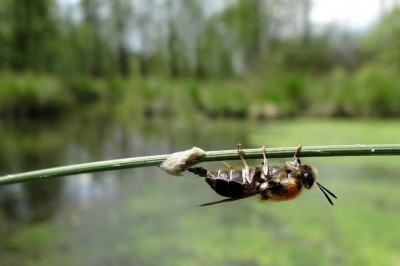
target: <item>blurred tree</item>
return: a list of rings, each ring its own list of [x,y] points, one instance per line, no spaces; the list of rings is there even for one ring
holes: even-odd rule
[[[167,40],[166,40],[169,62],[169,68],[171,77],[177,77],[183,74],[193,74],[199,76],[204,74],[203,59],[199,54],[199,41],[200,35],[204,29],[205,19],[204,3],[196,0],[167,1],[167,8],[168,12],[167,17]]]
[[[349,40],[348,35],[338,38],[329,28],[322,34],[314,34],[310,21],[311,0],[283,0],[279,1],[261,0],[242,0],[217,2],[210,0],[167,0],[163,1],[149,0],[81,0],[76,4],[64,4],[54,0],[22,1],[0,0],[0,59],[0,67],[9,67],[13,70],[21,71],[30,70],[47,72],[56,71],[65,75],[71,74],[96,77],[105,77],[114,75],[129,76],[137,71],[142,76],[166,74],[173,78],[190,75],[200,78],[215,77],[229,77],[233,75],[242,75],[255,70],[314,71],[320,72],[330,70],[332,66],[337,64],[357,66],[354,47],[344,45],[343,39]],[[385,16],[381,23],[364,38],[361,47],[370,58],[396,64],[400,61],[400,53],[397,48],[400,42],[397,18],[399,14],[398,9]]]
[[[262,34],[265,24],[263,21],[265,19],[266,13],[264,12],[267,7],[265,5],[265,1],[261,0],[240,0],[238,3],[227,8],[225,12],[223,13],[222,18],[233,41],[233,46],[231,49],[232,53],[238,51],[240,55],[235,55],[243,58],[238,61],[242,61],[242,63],[238,62],[237,64],[244,64],[245,67],[251,69],[254,65],[261,52],[261,48],[264,44],[260,41],[263,41]],[[244,67],[235,66],[239,69]]]
[[[381,21],[374,27],[361,39],[360,46],[365,55],[367,60],[373,60],[377,62],[387,64],[391,66],[395,66],[400,72],[400,8],[395,8],[382,17]]]
[[[130,72],[129,55],[129,51],[127,45],[128,29],[129,25],[129,21],[132,15],[132,7],[129,0],[110,0],[110,7],[111,11],[110,13],[112,24],[112,32],[114,32],[115,45],[117,66],[119,74],[123,76],[128,76]]]
[[[175,78],[180,75],[180,70],[179,63],[182,50],[179,46],[180,46],[180,42],[178,36],[177,27],[177,23],[176,18],[179,18],[177,8],[179,1],[168,1],[167,4],[168,15],[167,24],[168,26],[167,45],[169,57],[169,68],[171,77]]]
[[[0,27],[0,68],[4,68],[8,66],[10,54],[9,33],[10,29],[9,16],[10,5],[10,1],[8,0],[0,0],[0,25],[2,25],[2,27]]]
[[[137,60],[139,64],[139,71],[141,76],[144,77],[148,76],[152,70],[151,67],[151,60],[155,51],[159,40],[157,35],[157,28],[155,22],[155,5],[154,0],[147,0],[145,1],[134,1],[134,12],[133,14],[134,24],[133,28],[134,30],[131,35],[132,40],[135,44],[135,53]]]
[[[22,0],[18,1],[9,1],[8,4],[10,14],[9,18],[10,22],[10,67],[16,71],[28,70],[41,71],[47,71],[52,70],[52,66],[54,62],[54,51],[51,43],[57,34],[57,25],[52,12],[55,5],[53,0],[39,0],[35,1],[27,0]]]
[[[196,49],[196,55],[199,60],[196,65],[195,70],[195,76],[199,78],[216,77],[231,77],[234,73],[233,67],[236,55],[233,50],[233,41],[226,28],[225,24],[219,15],[211,18],[205,23],[204,28],[197,38]]]
[[[101,31],[103,26],[102,23],[101,9],[104,3],[102,0],[81,0],[81,9],[83,17],[83,20],[78,29],[79,39],[79,43],[77,48],[81,48],[80,55],[81,59],[85,58],[90,75],[97,77],[106,75],[107,63],[105,62],[105,58],[107,51],[105,45],[107,42],[102,38]]]
[[[204,30],[205,27],[206,17],[204,6],[200,1],[191,0],[189,1],[184,1],[185,7],[187,11],[186,20],[186,36],[185,40],[187,43],[187,50],[188,64],[191,68],[191,72],[197,77],[201,77],[203,71],[204,74],[203,57],[199,53],[199,48],[200,36]]]

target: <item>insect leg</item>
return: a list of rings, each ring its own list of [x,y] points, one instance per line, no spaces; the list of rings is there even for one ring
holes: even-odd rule
[[[230,169],[234,169],[233,168],[228,162],[224,161],[221,162],[225,165],[224,166]]]
[[[266,177],[268,175],[269,169],[267,160],[266,155],[265,146],[262,146],[263,159],[261,163],[262,167],[262,169],[264,177]]]
[[[244,168],[243,179],[248,181],[250,184],[251,182],[249,170],[249,168],[244,158],[241,153],[240,148],[241,144],[239,144],[241,143],[237,144],[237,151],[241,161],[244,166]]]
[[[241,153],[240,149],[241,145],[239,142],[237,145],[237,152],[239,156],[241,161],[242,161],[242,163],[245,167],[249,167],[248,166],[244,158]]]
[[[201,177],[207,177],[208,171],[209,170],[207,170],[202,167],[190,167],[192,168],[188,168],[188,171],[193,173],[193,174],[197,175]]]
[[[294,154],[294,158],[293,158],[295,163],[299,165],[301,165],[301,160],[300,162],[299,154],[302,148],[302,145],[299,145],[296,150]]]

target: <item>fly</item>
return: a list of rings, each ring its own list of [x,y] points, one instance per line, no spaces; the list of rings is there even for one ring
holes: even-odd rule
[[[293,160],[280,165],[268,165],[265,149],[265,147],[262,147],[263,159],[260,166],[248,166],[240,150],[240,143],[237,147],[238,154],[244,168],[236,169],[226,164],[229,168],[210,171],[202,167],[191,167],[187,170],[203,178],[217,194],[227,198],[203,204],[200,206],[205,206],[244,199],[252,196],[259,195],[261,201],[282,201],[294,199],[299,195],[303,188],[310,189],[316,183],[330,204],[334,205],[330,197],[337,198],[333,193],[316,181],[317,173],[315,167],[307,164],[302,165],[299,156],[302,146],[298,146],[294,154]]]

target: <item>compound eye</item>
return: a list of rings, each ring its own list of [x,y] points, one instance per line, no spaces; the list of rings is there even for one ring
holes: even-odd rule
[[[308,172],[304,173],[303,178],[303,182],[306,188],[311,188],[313,185],[315,181],[315,178],[312,172],[313,171],[306,171]]]

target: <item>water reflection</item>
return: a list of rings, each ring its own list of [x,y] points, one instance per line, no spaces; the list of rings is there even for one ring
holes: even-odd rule
[[[399,244],[392,234],[394,229],[389,232],[384,228],[396,228],[398,221],[398,194],[392,181],[398,172],[398,168],[372,168],[371,161],[337,166],[338,159],[312,159],[323,175],[324,184],[338,195],[337,206],[331,208],[318,190],[311,190],[292,202],[275,204],[258,204],[254,197],[236,203],[204,208],[196,208],[199,204],[219,198],[199,177],[191,175],[180,177],[169,176],[156,167],[123,170],[81,175],[0,187],[1,210],[0,215],[0,257],[3,265],[25,265],[27,261],[34,265],[132,265],[171,265],[290,265],[295,260],[297,265],[332,265],[363,261],[368,257],[363,248],[380,243],[382,254],[396,254]],[[258,125],[239,121],[194,121],[187,123],[171,120],[133,121],[100,116],[78,117],[40,127],[24,125],[23,131],[16,124],[0,128],[0,134],[8,143],[1,143],[1,155],[8,158],[1,162],[3,174],[68,164],[154,154],[163,154],[198,146],[209,150],[233,148],[238,141],[248,148],[248,133],[259,132]],[[372,231],[379,239],[367,240]],[[207,167],[220,167],[221,163],[209,163]],[[375,177],[384,174],[388,179]]]
[[[17,184],[13,185],[10,185],[6,187],[0,189],[1,197],[1,209],[3,214],[6,219],[10,221],[17,220],[28,220],[29,216],[29,210],[26,198],[23,189],[23,184]]]
[[[196,124],[185,124],[159,120],[145,121],[128,125],[109,118],[93,116],[77,118],[46,125],[28,124],[24,122],[23,126],[16,124],[4,125],[0,134],[7,140],[8,146],[1,148],[3,161],[2,174],[84,162],[156,154],[162,154],[184,149],[196,145],[213,148],[225,148],[238,140],[245,141],[243,131],[227,122],[215,123],[210,127],[202,125],[200,129]],[[160,172],[147,169],[137,169],[119,173],[113,172],[77,175],[73,177],[26,183],[0,187],[1,201],[3,216],[10,220],[17,221],[38,221],[52,219],[57,213],[63,211],[60,206],[68,207],[69,204],[76,204],[82,208],[86,208],[94,202],[103,201],[108,201],[112,198],[120,195],[133,178],[136,186],[142,182],[149,183],[149,175],[153,177],[160,176]],[[123,177],[128,174],[134,177]],[[229,130],[229,134],[224,133]]]

